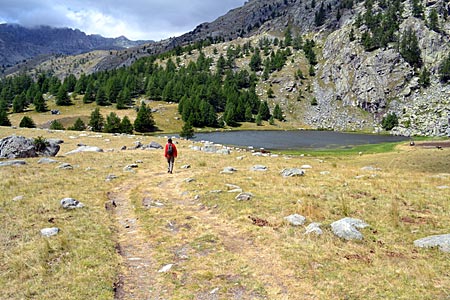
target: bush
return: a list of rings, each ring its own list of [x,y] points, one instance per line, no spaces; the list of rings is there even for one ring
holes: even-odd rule
[[[21,121],[19,125],[19,127],[28,128],[35,128],[36,126],[34,122],[31,117],[25,116],[24,116]]]
[[[40,136],[37,136],[33,141],[33,143],[35,147],[37,152],[40,152],[44,150],[49,144],[49,143],[44,137]]]
[[[55,120],[51,122],[50,127],[51,130],[65,130],[64,126],[57,120]]]
[[[388,131],[392,130],[394,127],[398,125],[398,118],[396,114],[394,113],[390,113],[384,117],[381,123],[382,128]]]

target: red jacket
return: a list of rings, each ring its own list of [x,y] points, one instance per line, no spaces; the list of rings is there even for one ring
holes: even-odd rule
[[[167,158],[173,156],[173,157],[177,157],[177,149],[175,145],[175,144],[172,143],[173,152],[172,155],[169,155],[168,152],[168,147],[169,143],[168,142],[165,146],[164,156]]]

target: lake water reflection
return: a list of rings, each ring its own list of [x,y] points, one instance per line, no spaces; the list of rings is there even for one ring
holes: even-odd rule
[[[273,150],[308,149],[325,149],[348,148],[358,145],[369,144],[376,144],[388,142],[393,142],[404,141],[408,139],[407,137],[384,135],[360,134],[347,133],[328,131],[317,131],[299,130],[297,131],[233,131],[202,133],[197,133],[193,139],[197,141],[204,140],[220,144],[237,146],[242,147],[247,147],[251,146],[257,149],[261,148]]]

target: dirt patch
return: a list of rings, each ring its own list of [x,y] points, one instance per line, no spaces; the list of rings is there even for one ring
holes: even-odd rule
[[[416,145],[421,147],[432,148],[439,148],[437,149],[444,148],[450,148],[450,141],[434,141],[436,142],[431,142],[417,143]]]

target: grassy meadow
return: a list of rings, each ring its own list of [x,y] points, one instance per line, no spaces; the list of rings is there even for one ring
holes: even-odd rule
[[[152,141],[165,145],[164,132],[176,132],[175,105],[166,104],[154,115],[162,136],[130,136],[68,131],[49,131],[45,129],[0,128],[1,138],[14,134],[29,137],[58,138],[64,140],[54,164],[37,164],[39,158],[28,158],[23,166],[0,167],[0,218],[2,227],[0,237],[0,299],[114,299],[119,276],[127,273],[127,262],[118,250],[127,236],[123,224],[118,221],[120,209],[106,210],[104,204],[110,201],[112,192],[131,208],[132,220],[140,225],[139,238],[127,242],[143,249],[152,262],[139,271],[151,275],[151,283],[133,292],[125,286],[119,299],[450,299],[450,255],[435,249],[414,248],[413,241],[430,235],[450,233],[450,189],[441,187],[450,186],[450,150],[401,144],[361,149],[346,154],[329,152],[307,153],[303,156],[284,153],[273,156],[255,156],[250,152],[233,149],[230,155],[210,154],[192,150],[192,141],[176,140],[179,153],[173,174],[167,174],[162,150],[131,150],[137,140],[146,145]],[[361,230],[364,236],[363,241],[344,241],[333,235],[329,226],[333,222],[347,216],[363,220],[371,226]],[[299,167],[306,164],[311,166],[302,177],[283,178],[279,173],[285,168]],[[60,199],[71,196],[85,204],[85,208],[67,211],[60,208]],[[81,143],[102,148],[105,152],[65,155]],[[249,201],[237,201],[227,184],[237,186],[255,196]],[[293,227],[283,218],[294,213],[304,215],[307,220],[304,226]],[[323,235],[305,235],[305,225],[320,221]],[[61,229],[59,234],[50,238],[40,236],[40,229],[54,226]],[[255,165],[267,165],[267,171],[258,173],[249,169]],[[42,114],[32,117],[36,124],[48,122]],[[236,168],[235,174],[221,174],[222,169],[229,166]],[[56,168],[62,162],[73,165],[73,171]],[[138,166],[132,172],[124,171],[124,167],[134,163]],[[265,226],[256,226],[250,218],[262,220]],[[9,117],[14,125],[20,121],[20,115]],[[116,174],[116,179],[106,181],[107,175]],[[363,171],[364,166],[373,166],[376,170]],[[89,115],[91,110],[87,109],[79,115]],[[163,267],[171,264],[170,270],[160,271]],[[120,150],[125,145],[129,150]]]

